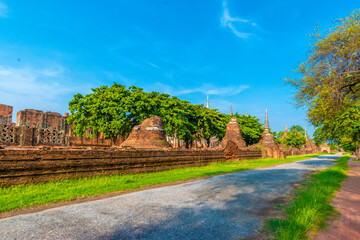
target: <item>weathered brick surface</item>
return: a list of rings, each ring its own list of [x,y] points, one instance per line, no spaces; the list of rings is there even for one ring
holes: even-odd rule
[[[12,121],[12,119],[13,107],[11,106],[0,104],[0,125],[11,125]]]
[[[275,142],[273,134],[270,133],[268,129],[265,129],[261,139],[259,142],[260,146],[261,144],[263,148],[263,158],[276,158],[283,159],[287,156],[285,154]]]
[[[225,148],[228,144],[229,140],[230,141],[234,142],[236,146],[240,149],[240,148],[244,148],[246,147],[246,143],[242,138],[239,123],[238,123],[236,118],[232,118],[230,122],[227,124],[226,133],[224,137],[221,142],[221,147]]]
[[[39,110],[30,109],[27,109],[17,112],[16,123],[17,126],[27,126],[35,128],[52,128],[50,129],[66,132],[68,132],[66,121],[66,117],[58,113],[48,111],[44,113],[43,111]]]
[[[63,130],[64,125],[65,121],[65,117],[60,114],[55,112],[50,112],[48,111],[44,113],[43,118],[43,124],[44,128],[51,128],[54,130]]]
[[[29,183],[35,183],[54,180],[102,175],[138,173],[160,171],[175,168],[190,166],[197,166],[206,165],[213,162],[221,162],[227,160],[224,152],[220,150],[117,150],[110,150],[60,149],[38,150],[23,150],[0,150],[0,187]],[[256,159],[261,158],[261,151],[248,151],[244,150],[238,159]]]
[[[19,184],[40,182],[58,179],[84,177],[99,175],[152,172],[180,167],[205,165],[214,162],[225,161],[226,159],[223,152],[215,150],[209,151],[197,151],[191,150],[181,151],[176,150],[166,151],[156,150],[128,151],[92,150],[69,150],[0,150],[0,186],[5,187]]]
[[[16,125],[19,126],[42,127],[43,121],[43,111],[31,109],[24,109],[24,110],[17,112],[16,119]]]
[[[165,131],[162,118],[158,116],[154,116],[144,120],[142,124],[135,126],[129,136],[119,147],[125,148],[144,149],[162,149],[171,148],[172,146],[168,143],[166,138]]]

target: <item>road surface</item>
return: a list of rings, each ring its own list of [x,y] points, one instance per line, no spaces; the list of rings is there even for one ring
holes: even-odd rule
[[[261,229],[264,218],[271,216],[278,200],[283,199],[292,192],[294,183],[301,181],[306,173],[331,166],[339,155],[325,155],[311,159],[262,169],[252,170],[217,176],[193,182],[135,192],[105,199],[51,209],[36,213],[26,214],[0,220],[0,239],[158,239],[229,239],[244,238],[256,234],[257,230]]]

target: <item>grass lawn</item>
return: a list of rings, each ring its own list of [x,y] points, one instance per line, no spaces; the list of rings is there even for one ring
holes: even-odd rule
[[[335,192],[339,190],[342,182],[346,179],[347,176],[345,172],[348,168],[347,164],[350,156],[343,156],[337,160],[337,164],[328,169],[320,171],[310,176],[309,180],[305,180],[302,187],[296,190],[293,200],[285,206],[286,220],[278,219],[273,219],[268,222],[266,228],[275,239],[284,240],[308,239],[307,234],[310,232],[315,233],[320,229],[324,229],[326,226],[326,221],[335,214],[335,209],[331,206],[330,201],[334,196]]]
[[[56,181],[41,184],[27,185],[23,185],[7,188],[0,188],[0,212],[8,211],[31,206],[70,200],[83,198],[87,196],[94,196],[106,193],[115,192],[120,192],[126,190],[142,189],[142,187],[191,179],[196,178],[216,175],[247,170],[274,165],[302,160],[318,156],[323,154],[312,154],[308,155],[291,156],[284,159],[265,159],[237,161],[218,163],[214,163],[206,166],[181,168],[159,172],[140,174],[123,175],[101,176],[86,178]]]

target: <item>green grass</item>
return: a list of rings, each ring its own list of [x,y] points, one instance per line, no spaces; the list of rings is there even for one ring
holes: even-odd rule
[[[266,225],[266,228],[274,239],[285,240],[308,239],[307,235],[309,232],[316,233],[319,229],[323,229],[327,226],[326,222],[337,211],[331,206],[330,202],[334,195],[340,188],[342,183],[347,176],[345,172],[348,168],[347,164],[350,157],[348,156],[343,156],[337,160],[337,164],[326,170],[323,170],[311,175],[309,179],[303,182],[303,187],[296,190],[293,200],[285,206],[286,220],[278,219],[269,220]]]
[[[211,164],[206,166],[181,168],[159,172],[140,174],[122,175],[100,176],[95,177],[56,181],[41,184],[27,185],[23,185],[0,189],[0,212],[12,210],[31,206],[83,198],[87,196],[94,196],[106,193],[115,192],[120,192],[126,190],[142,189],[142,187],[191,179],[228,173],[248,170],[252,169],[302,160],[321,155],[321,154],[293,156],[284,159],[268,159],[250,160],[216,163]]]

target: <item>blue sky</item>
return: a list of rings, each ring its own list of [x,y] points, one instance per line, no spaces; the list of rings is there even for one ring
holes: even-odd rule
[[[196,104],[206,104],[206,94],[210,99],[210,107],[228,113],[232,103],[234,112],[258,116],[263,123],[266,107],[269,111],[270,126],[277,131],[282,130],[285,125],[300,124],[313,132],[312,127],[307,123],[304,110],[295,108],[291,103],[294,89],[284,84],[283,78],[291,76],[291,71],[306,59],[310,42],[309,35],[318,24],[324,28],[331,25],[333,19],[347,16],[354,10],[360,8],[360,1],[354,0],[289,1],[285,0],[269,1],[261,0],[209,0],[205,1],[175,0],[89,1],[71,0],[53,1],[49,0],[37,1],[0,0],[0,103],[14,106],[14,112],[27,108],[53,111],[62,113],[67,112],[67,104],[75,93],[89,94],[91,88],[103,85],[110,85],[115,81],[128,86],[133,85],[143,88],[147,91],[165,92]]]

